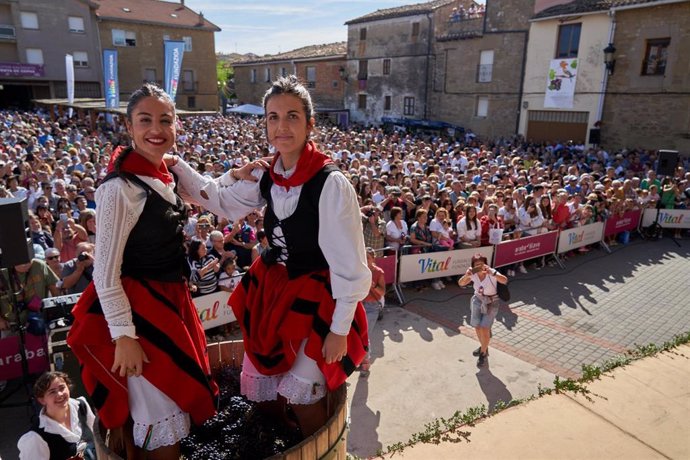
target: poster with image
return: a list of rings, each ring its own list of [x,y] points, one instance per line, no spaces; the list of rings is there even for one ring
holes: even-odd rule
[[[547,77],[544,107],[548,108],[569,109],[573,108],[574,97],[578,63],[576,58],[568,59],[553,59],[550,64]]]

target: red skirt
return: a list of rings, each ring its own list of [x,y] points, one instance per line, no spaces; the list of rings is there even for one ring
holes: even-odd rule
[[[289,279],[285,265],[279,264],[267,265],[259,257],[244,276],[228,301],[242,329],[246,354],[258,371],[265,375],[275,375],[286,372],[292,367],[303,340],[307,339],[305,354],[316,361],[325,378],[328,389],[332,391],[339,387],[364,359],[368,349],[368,338],[366,314],[360,301],[357,305],[355,314],[347,339],[347,355],[339,362],[327,364],[321,351],[329,331],[335,306],[331,291],[329,269],[306,274],[294,279]]]
[[[194,423],[200,424],[215,414],[218,388],[211,377],[204,332],[187,288],[184,282],[163,282],[122,277],[122,283],[132,309],[133,320],[139,341],[150,362],[143,365],[143,376],[178,405],[182,411],[189,413]],[[99,417],[107,428],[122,427],[129,415],[127,379],[111,372],[114,359],[115,348],[93,284],[91,282],[72,311],[75,319],[67,338],[67,342],[82,365],[81,377],[84,385],[98,411]]]

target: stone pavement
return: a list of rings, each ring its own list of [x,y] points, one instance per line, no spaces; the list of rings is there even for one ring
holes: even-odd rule
[[[473,426],[462,426],[464,439],[457,443],[445,442],[438,445],[418,444],[405,450],[395,458],[436,460],[466,458],[477,459],[613,459],[690,459],[690,439],[687,422],[690,417],[690,345],[686,344],[668,352],[640,360],[622,368],[617,369],[588,385],[590,399],[570,393],[548,396],[508,409]]]

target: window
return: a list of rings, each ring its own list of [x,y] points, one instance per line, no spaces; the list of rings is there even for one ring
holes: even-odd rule
[[[144,81],[146,82],[150,82],[155,83],[157,79],[156,70],[157,69],[148,68],[144,70]]]
[[[184,51],[187,52],[192,52],[192,37],[186,36],[187,37],[183,37],[184,45]]]
[[[195,89],[194,72],[193,70],[183,70],[182,75],[183,90],[186,91],[194,91]]]
[[[391,59],[384,59],[383,62],[383,75],[390,75],[391,67]]]
[[[121,46],[136,47],[136,34],[131,31],[126,31],[119,29],[112,29],[113,46]]]
[[[28,48],[26,50],[26,55],[27,63],[30,64],[43,65],[44,63],[42,49]]]
[[[558,42],[557,47],[556,58],[573,58],[577,57],[578,53],[581,28],[581,24],[579,22],[578,24],[562,25],[559,28]]]
[[[358,109],[363,110],[365,110],[367,107],[367,95],[365,94],[359,94],[358,99]]]
[[[39,27],[38,22],[38,18],[37,13],[33,12],[25,12],[21,11],[20,14],[21,25],[23,29],[38,29]]]
[[[368,61],[366,60],[359,60],[359,64],[358,77],[359,80],[366,80],[368,77]]]
[[[88,55],[86,52],[76,51],[72,53],[73,57],[74,66],[77,67],[88,67]]]
[[[494,56],[494,50],[485,50],[480,52],[480,62],[478,67],[477,76],[477,82],[483,83],[492,81],[492,71]]]
[[[359,30],[360,40],[361,41],[365,41],[367,37],[367,31],[366,27],[364,27]]]
[[[196,108],[196,97],[194,96],[188,96],[187,101],[187,108]]]
[[[316,67],[314,66],[308,66],[307,68],[306,66],[306,71],[307,87],[310,88],[315,88],[316,86]]]
[[[84,25],[84,21],[82,17],[77,17],[70,16],[68,19],[68,26],[69,32],[78,33],[85,33]]]
[[[256,83],[257,79],[257,70],[255,69],[251,69],[250,76],[250,82],[252,83]]]
[[[391,110],[392,102],[392,97],[388,95],[384,97],[384,111],[389,111]]]
[[[420,32],[420,23],[418,22],[413,22],[412,25],[412,37],[418,37]]]
[[[283,77],[287,76],[287,69],[285,67],[281,67],[281,76]]]
[[[476,115],[478,117],[487,117],[488,115],[488,108],[489,102],[488,97],[484,96],[480,96],[477,98]]]
[[[415,113],[415,98],[413,97],[404,97],[403,114],[406,116],[413,116]]]
[[[267,67],[266,69],[265,67],[265,82],[271,82],[271,69]]]
[[[668,56],[668,48],[670,44],[670,38],[662,38],[660,39],[653,39],[647,40],[645,56],[642,67],[642,75],[664,75]]]

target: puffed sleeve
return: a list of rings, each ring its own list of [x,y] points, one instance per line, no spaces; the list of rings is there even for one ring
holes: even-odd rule
[[[333,172],[327,177],[319,202],[319,245],[329,265],[331,277],[331,288],[336,304],[330,329],[334,334],[347,335],[350,329],[357,303],[367,296],[371,283],[372,275],[367,265],[361,218],[355,190],[345,176],[338,172]]]
[[[264,206],[265,202],[260,193],[259,182],[243,181],[236,181],[231,174],[232,170],[215,179],[210,177],[201,175],[185,162],[180,159],[177,164],[171,168],[178,177],[179,195],[187,201],[200,205],[217,215],[229,218],[230,220],[235,221],[244,217],[255,209]],[[260,169],[255,169],[252,174],[259,179],[263,176],[264,171]]]
[[[117,177],[98,186],[96,197],[97,204],[96,211],[97,232],[96,237],[96,254],[93,275],[94,285],[113,339],[123,336],[136,337],[135,327],[132,321],[131,305],[121,284],[121,268],[125,245],[144,208],[146,200],[146,192],[140,187]]]
[[[17,444],[19,451],[19,460],[46,460],[50,459],[50,452],[48,444],[43,440],[39,434],[33,431],[29,431],[20,438]]]

